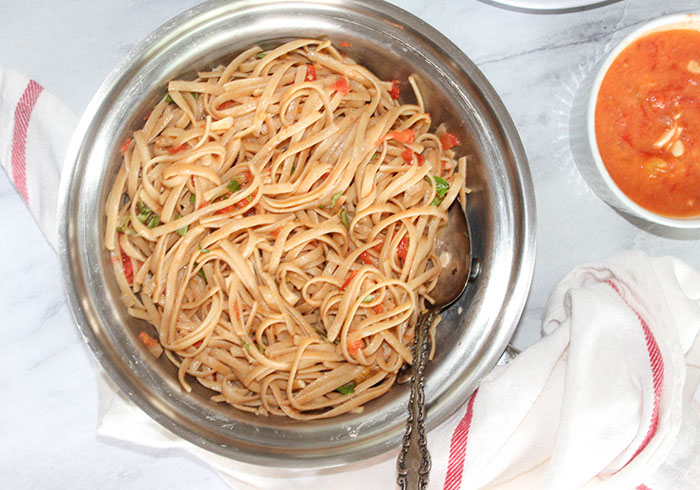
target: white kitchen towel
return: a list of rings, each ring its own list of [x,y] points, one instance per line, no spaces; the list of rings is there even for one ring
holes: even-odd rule
[[[543,322],[543,338],[516,358],[510,365],[496,367],[482,382],[477,392],[447,421],[429,433],[429,445],[433,458],[430,489],[616,489],[687,490],[698,488],[700,464],[700,273],[675,258],[651,258],[640,252],[628,252],[602,263],[579,266],[564,278],[551,295]],[[36,83],[12,71],[0,69],[0,162],[29,206],[50,242],[56,246],[55,212],[59,170],[76,117]],[[122,396],[103,375],[98,376],[100,408],[98,433],[109,437],[155,447],[181,447],[213,465],[234,489],[390,488],[394,487],[396,451],[340,468],[310,471],[263,468],[228,460],[192,445],[163,429]]]

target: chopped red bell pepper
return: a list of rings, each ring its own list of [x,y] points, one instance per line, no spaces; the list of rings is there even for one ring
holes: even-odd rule
[[[384,312],[384,308],[382,303],[379,304],[374,306],[373,308],[376,314],[381,314]]]
[[[158,341],[145,332],[141,331],[138,335],[139,340],[147,347],[153,347],[159,345]]]
[[[401,143],[408,144],[412,144],[415,140],[416,136],[414,130],[409,128],[403,131],[392,131],[385,135],[379,142],[380,143],[387,139],[394,139]]]
[[[397,248],[397,256],[401,259],[406,259],[406,258],[408,251],[409,244],[409,240],[408,236],[404,235],[404,236],[400,241]]]
[[[358,274],[358,270],[352,270],[349,275],[345,282],[341,285],[340,291],[343,291],[350,283],[354,277]]]
[[[444,150],[452,149],[451,148],[460,144],[460,141],[456,137],[456,136],[451,133],[446,133],[439,137]]]
[[[187,144],[184,143],[176,147],[172,147],[168,149],[168,152],[171,154],[175,154],[180,152],[189,148]]]
[[[342,48],[351,47],[352,45],[352,43],[344,41],[343,41],[339,43],[339,47],[344,47]]]
[[[235,106],[235,102],[231,100],[229,100],[224,102],[217,107],[217,110],[223,110],[227,109],[232,108]]]
[[[364,347],[364,342],[361,338],[357,340],[352,342],[348,342],[347,345],[348,351],[351,355],[356,356],[360,349]]]
[[[350,88],[348,81],[344,77],[340,77],[337,81],[328,87],[333,90],[338,92],[343,95],[347,94],[349,92]]]
[[[121,260],[124,273],[128,284],[133,284],[133,265],[130,258],[124,251],[120,242],[119,247],[121,255]],[[119,232],[118,239],[124,234]]]
[[[122,156],[125,154],[128,149],[130,145],[132,140],[131,138],[127,138],[123,145],[122,146],[120,152]]]
[[[362,261],[363,262],[368,265],[374,264],[371,256],[367,251],[363,251],[359,256]]]
[[[221,209],[215,212],[214,214],[223,214],[234,211],[235,209],[235,204],[234,204]]]
[[[390,95],[392,99],[398,99],[400,94],[400,88],[398,80],[392,80],[392,86],[389,92]]]
[[[309,82],[318,80],[317,79],[317,77],[315,67],[311,64],[307,64],[306,66],[306,70],[305,81]]]

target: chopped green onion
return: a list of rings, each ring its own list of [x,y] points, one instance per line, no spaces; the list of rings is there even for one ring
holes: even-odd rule
[[[173,99],[171,98],[170,94],[167,94],[165,98],[165,100],[169,103],[173,103]]]
[[[200,268],[198,275],[204,280],[205,284],[208,284],[207,278],[203,268],[201,270]]]
[[[252,194],[248,196],[247,195],[246,199],[248,202],[252,202],[253,197]]]
[[[195,92],[193,92],[192,95],[195,100],[197,100],[199,94]]]
[[[362,303],[368,303],[374,300],[376,296],[372,294],[368,294],[362,301]]]
[[[441,203],[442,201],[443,200],[436,196],[431,203],[432,206],[439,206]]]
[[[354,393],[355,383],[351,381],[351,382],[348,383],[337,388],[338,389],[335,390],[344,395],[346,395]]]
[[[141,214],[149,214],[153,212],[147,205],[142,202],[138,202],[137,204],[137,208]]]
[[[256,346],[258,350],[261,354],[264,354],[264,349],[261,345],[257,344],[256,345]]]
[[[297,164],[295,161],[294,163],[291,170],[290,175],[293,175],[295,172]]]
[[[209,250],[207,249],[202,248],[200,244],[199,246],[199,249],[201,253],[209,253]]]
[[[158,215],[154,214],[152,214],[149,220],[147,225],[149,229],[153,229],[154,228],[160,224],[160,219]]]
[[[340,219],[344,226],[349,229],[350,225],[350,221],[346,210],[344,207],[340,210],[339,215]]]
[[[227,186],[227,189],[232,192],[236,192],[236,191],[240,190],[241,186],[239,182],[234,178],[230,182]]]
[[[194,204],[196,202],[196,198],[195,194],[190,194],[189,201],[190,203]]]
[[[123,225],[115,229],[119,232],[125,233],[126,232],[130,223],[130,215],[127,215],[126,219]]]
[[[142,223],[146,223],[150,215],[151,214],[139,214],[138,216],[137,214],[137,219]]]
[[[256,56],[257,59],[261,59],[265,57],[266,55],[265,51],[260,53],[259,52]]]
[[[335,205],[338,199],[342,194],[342,191],[332,196],[331,204],[329,209],[332,209]]]
[[[379,153],[377,152],[376,151],[370,159],[371,160],[375,160],[379,158]]]
[[[244,348],[246,348],[246,350],[250,351],[251,347],[245,340],[241,340],[241,342]]]

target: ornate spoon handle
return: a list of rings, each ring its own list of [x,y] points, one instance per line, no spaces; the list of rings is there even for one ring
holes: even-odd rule
[[[409,401],[407,426],[403,439],[401,451],[397,460],[397,482],[400,489],[405,490],[427,489],[431,460],[427,445],[425,430],[424,385],[424,372],[430,346],[428,330],[435,317],[435,312],[428,312],[420,315],[416,327],[416,335],[412,368],[413,376]]]

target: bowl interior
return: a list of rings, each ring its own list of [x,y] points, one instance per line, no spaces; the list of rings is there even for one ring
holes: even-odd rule
[[[197,70],[211,68],[255,44],[268,48],[297,37],[315,37],[353,44],[345,52],[386,80],[405,79],[410,73],[417,76],[427,108],[436,124],[445,123],[463,142],[458,151],[469,156],[467,185],[472,189],[467,208],[474,255],[480,259],[482,271],[457,304],[444,314],[438,331],[436,357],[427,370],[428,428],[440,423],[465,401],[483,375],[496,363],[518,321],[530,286],[534,256],[534,197],[527,163],[512,122],[484,77],[456,47],[422,21],[388,4],[355,0],[341,3],[311,0],[280,2],[262,1],[210,2],[178,16],[145,39],[109,76],[84,114],[70,149],[62,189],[61,243],[67,292],[83,335],[110,376],[131,399],[166,428],[204,448],[246,462],[284,466],[332,466],[375,455],[397,445],[404,426],[407,386],[395,386],[390,392],[366,405],[363,413],[345,415],[328,420],[302,422],[275,416],[257,417],[208,400],[212,393],[194,382],[192,393],[185,393],[176,380],[174,367],[163,357],[155,361],[135,337],[144,324],[128,315],[123,306],[101,240],[104,230],[103,203],[120,164],[119,147],[129,133],[143,124],[144,116],[163,95],[168,79],[194,77]],[[402,98],[411,99],[410,89],[403,89]]]

